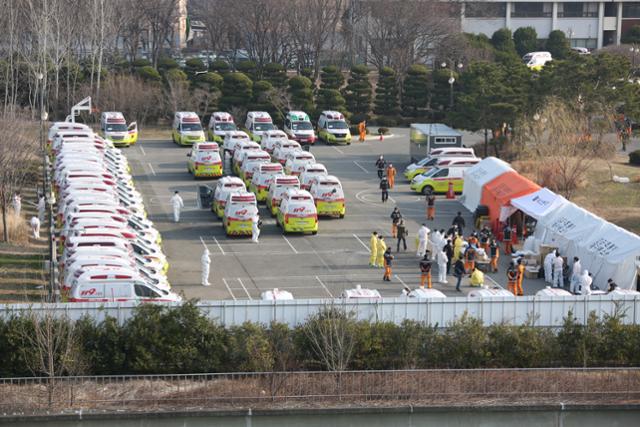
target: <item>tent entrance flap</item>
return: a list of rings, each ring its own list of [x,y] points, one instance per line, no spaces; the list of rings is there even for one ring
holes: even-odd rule
[[[563,197],[546,188],[539,189],[540,190],[511,200],[511,205],[516,209],[520,210],[529,216],[537,220],[539,220],[554,210],[567,203],[567,200]]]
[[[539,191],[541,189],[538,185],[514,171],[510,171],[500,175],[485,185],[482,193],[481,204],[487,206],[489,210],[489,216],[495,231],[498,227],[503,207],[509,207],[513,199]]]

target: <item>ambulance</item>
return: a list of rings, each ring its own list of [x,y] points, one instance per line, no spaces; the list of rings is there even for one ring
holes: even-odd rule
[[[250,142],[251,140],[245,132],[241,131],[230,131],[226,133],[223,142],[223,146],[224,152],[229,154],[229,155],[233,156],[235,149],[237,144],[244,142]]]
[[[272,216],[276,216],[283,194],[290,189],[300,189],[300,183],[298,177],[285,175],[280,176],[276,176],[269,187],[269,189],[266,200],[266,204]]]
[[[122,112],[103,112],[101,114],[100,127],[102,135],[105,139],[111,140],[116,147],[121,146],[127,146],[135,144],[138,138],[137,122],[132,122],[128,126]]]
[[[539,51],[537,52],[530,52],[524,55],[522,58],[523,63],[529,68],[534,71],[540,71],[544,67],[546,63],[553,60],[551,53],[546,51]]]
[[[315,156],[309,152],[301,150],[295,151],[287,155],[287,159],[285,162],[285,173],[290,175],[294,175],[298,176],[304,169],[305,165],[316,163]]]
[[[322,164],[318,163],[313,163],[305,165],[304,169],[299,176],[300,181],[301,185],[301,189],[307,190],[308,191],[311,185],[314,180],[320,177],[327,176],[328,174],[326,167]]]
[[[239,177],[226,176],[219,179],[214,190],[214,196],[211,208],[213,212],[215,212],[219,218],[223,218],[227,198],[230,193],[235,192],[246,192],[246,186]]]
[[[355,289],[347,289],[342,292],[341,297],[348,300],[365,299],[382,299],[381,295],[378,290],[372,289],[362,288],[360,284],[357,284]]]
[[[233,117],[229,113],[225,112],[215,112],[211,114],[208,127],[208,134],[209,140],[217,142],[222,143],[227,132],[237,130]]]
[[[130,301],[147,302],[178,302],[183,301],[181,297],[173,292],[161,289],[145,282],[140,275],[121,274],[117,277],[111,278],[106,275],[99,272],[95,273],[90,271],[73,280],[68,302],[111,302],[115,301],[120,302]]]
[[[227,197],[226,206],[225,204],[223,222],[225,230],[227,236],[238,236],[243,235],[248,236],[252,236],[252,226],[254,218],[258,216],[257,200],[253,193],[243,191],[230,193]]]
[[[417,162],[412,163],[405,168],[404,173],[405,178],[411,181],[414,177],[423,173],[434,167],[441,158],[476,158],[473,148],[457,147],[445,147],[437,149],[432,149],[429,155]]]
[[[267,112],[259,111],[249,111],[247,115],[245,126],[252,140],[260,142],[263,135],[267,132],[275,129],[271,116]]]
[[[302,111],[291,111],[285,116],[284,127],[284,132],[287,134],[289,138],[298,142],[303,145],[310,145],[314,144],[316,137],[312,124],[308,115]]]
[[[287,136],[283,131],[279,130],[274,130],[266,132],[263,136],[260,143],[263,150],[268,152],[269,154],[273,154],[274,146],[276,142],[285,142],[288,140]]]
[[[287,155],[292,152],[297,151],[302,151],[300,144],[295,141],[288,140],[286,141],[281,141],[277,142],[274,146],[274,150],[272,155],[272,159],[276,162],[280,163],[284,166],[286,161]]]
[[[258,170],[253,175],[248,189],[255,194],[258,202],[262,202],[266,201],[270,185],[272,183],[276,176],[283,175],[283,167],[278,163],[260,163]]]
[[[334,143],[334,144],[343,143],[350,145],[352,137],[350,133],[348,125],[342,113],[335,111],[323,111],[318,120],[318,138],[329,144]]]
[[[270,163],[271,161],[270,155],[266,151],[260,150],[256,151],[249,151],[244,153],[240,169],[240,176],[243,180],[248,189],[249,188],[253,175],[259,168],[260,164]]]
[[[260,145],[255,142],[251,141],[249,142],[241,142],[236,144],[232,160],[232,170],[236,175],[240,176],[240,171],[242,164],[244,154],[248,152],[255,152],[262,151]]]
[[[193,174],[194,178],[198,178],[205,177],[214,178],[222,176],[223,172],[223,166],[219,151],[219,147],[217,143],[213,142],[201,142],[193,144],[191,151],[187,154],[188,160],[188,164],[187,168],[189,173]]]
[[[309,191],[314,199],[318,216],[324,216],[344,218],[346,211],[345,198],[341,183],[337,177],[329,175],[320,177],[312,183]]]
[[[449,183],[453,183],[453,189],[455,193],[460,193],[463,191],[464,177],[464,172],[469,166],[454,166],[450,167],[434,168],[423,174],[417,176],[411,181],[410,188],[415,191],[422,194],[442,193],[446,193],[449,187]]]
[[[284,234],[292,232],[317,234],[318,230],[318,217],[316,208],[313,198],[310,193],[304,190],[296,189],[289,189],[283,194],[278,210],[276,218],[277,225],[282,228]]]
[[[198,142],[205,142],[205,135],[198,115],[194,112],[175,112],[172,128],[172,134],[173,142],[182,145],[191,145]]]
[[[94,133],[89,126],[81,123],[67,122],[54,122],[50,127],[48,131],[47,141],[47,145],[50,146],[56,134],[59,133],[68,131],[73,132],[81,132]]]

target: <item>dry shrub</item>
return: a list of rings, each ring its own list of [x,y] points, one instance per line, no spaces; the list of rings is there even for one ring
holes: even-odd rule
[[[30,232],[30,228],[24,218],[12,212],[7,214],[7,227],[9,235],[9,240],[13,243],[24,245],[28,244]],[[4,229],[2,221],[0,221],[0,236],[4,233]]]
[[[121,111],[129,121],[136,121],[140,124],[155,121],[160,117],[166,114],[166,105],[164,101],[161,87],[159,83],[155,82],[146,82],[137,76],[127,75],[109,75],[102,83],[98,105],[101,111]]]

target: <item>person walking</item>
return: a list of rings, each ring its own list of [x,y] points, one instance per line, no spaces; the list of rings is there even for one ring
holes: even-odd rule
[[[201,258],[201,263],[202,271],[201,284],[204,286],[208,286],[210,285],[209,281],[210,267],[211,262],[210,257],[210,253],[208,249],[209,248],[205,248],[203,254]]]
[[[388,199],[388,193],[389,185],[387,180],[386,177],[383,177],[380,182],[379,187],[381,191],[381,197],[382,203],[386,203]]]
[[[553,260],[553,282],[552,287],[564,288],[564,279],[563,275],[564,265],[564,259],[560,255],[559,251],[555,251],[556,256]]]
[[[510,256],[512,253],[512,231],[511,227],[507,224],[503,229],[503,240],[505,248],[505,254]]]
[[[387,248],[384,253],[383,255],[384,261],[384,269],[385,267],[383,278],[384,281],[391,281],[392,269],[392,262],[394,258],[394,257],[391,253],[391,248]]]
[[[454,218],[452,222],[452,225],[457,227],[458,231],[458,233],[460,236],[464,235],[464,227],[466,226],[464,218],[462,216],[461,212],[457,212],[457,214]]]
[[[427,283],[429,289],[433,288],[432,287],[432,280],[431,273],[432,263],[430,259],[430,254],[427,250],[422,260],[420,261],[419,266],[421,273],[421,278],[420,287],[423,288],[425,287],[425,283]]]
[[[468,273],[470,276],[475,269],[476,250],[474,246],[470,245],[469,245],[464,254],[465,260],[465,269]]]
[[[491,233],[489,229],[487,227],[483,227],[480,232],[479,235],[479,247],[483,249],[487,255],[488,253],[489,255],[489,249],[491,237]]]
[[[517,279],[516,288],[517,294],[518,296],[522,296],[524,295],[523,290],[523,285],[522,287],[525,271],[525,266],[521,258],[518,260],[517,269]]]
[[[426,212],[427,220],[434,220],[435,218],[435,203],[436,199],[434,195],[431,193],[426,196],[426,201],[427,207]]]
[[[499,249],[499,246],[495,240],[496,239],[491,239],[489,246],[490,266],[491,271],[494,272],[498,272]]]
[[[555,251],[550,251],[545,257],[543,263],[544,272],[545,276],[545,281],[548,285],[553,283],[553,261],[556,257],[556,255]]]
[[[378,238],[377,233],[378,232],[374,231],[371,236],[370,239],[370,253],[369,266],[372,267],[376,267],[377,253]]]
[[[385,241],[384,240],[383,236],[379,235],[378,237],[377,246],[377,259],[376,264],[378,268],[382,268],[384,265],[384,258],[386,250],[388,249]]]
[[[581,274],[582,274],[582,269],[580,261],[578,257],[574,257],[573,260],[574,261],[572,269],[572,274],[570,282],[570,292],[575,294],[576,293],[576,289],[579,283]]]
[[[399,222],[397,226],[397,252],[399,252],[401,242],[403,243],[404,251],[407,251],[406,237],[408,234],[405,223],[403,218],[400,218]]]
[[[397,226],[402,216],[398,207],[395,207],[390,216],[390,217],[392,221],[391,233],[393,238],[397,238]]]
[[[515,295],[517,295],[516,289],[516,285],[518,278],[518,272],[513,261],[512,261],[509,266],[506,273],[508,290],[514,294]]]
[[[443,250],[447,257],[446,268],[446,274],[449,275],[450,273],[451,266],[454,258],[454,253],[453,246],[450,239],[448,239],[443,249]]]
[[[423,257],[427,249],[427,244],[430,230],[426,226],[424,222],[418,231],[418,246],[416,256]]]
[[[252,241],[255,243],[259,243],[260,228],[260,224],[261,222],[259,216],[260,215],[255,215],[252,219]]]
[[[366,137],[366,121],[363,120],[363,121],[358,124],[359,138],[359,142],[364,142]]]
[[[436,260],[438,267],[438,283],[448,283],[447,279],[447,275],[449,260],[444,250],[444,249],[437,252],[436,256]]]
[[[454,258],[456,259],[461,258],[461,254],[463,242],[463,240],[460,235],[456,234],[455,233],[453,242]]]
[[[180,219],[181,210],[184,206],[184,204],[183,200],[179,194],[179,191],[176,190],[170,200],[173,209],[173,213],[174,223],[178,223]]]
[[[390,163],[389,164],[386,169],[386,174],[389,184],[389,188],[393,190],[395,182],[395,177],[397,173],[397,171],[394,166]]]
[[[30,224],[32,231],[34,239],[39,240],[40,238],[40,225],[41,225],[39,220],[37,216],[33,216],[30,221]]]
[[[13,197],[12,201],[12,205],[15,215],[20,216],[21,212],[21,196],[20,192],[16,192]]]
[[[384,155],[380,155],[375,164],[377,168],[378,179],[382,179],[383,178],[386,165],[386,162],[383,156]]]
[[[39,195],[38,203],[37,206],[38,214],[38,218],[41,224],[44,223],[45,212],[46,206],[46,200],[44,196],[45,195]]]
[[[465,272],[464,268],[464,264],[461,257],[456,260],[456,262],[454,265],[454,270],[453,275],[457,278],[456,287],[456,291],[461,292],[460,285]]]

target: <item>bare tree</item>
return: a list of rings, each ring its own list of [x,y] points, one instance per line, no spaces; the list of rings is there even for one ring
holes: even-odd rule
[[[151,55],[153,66],[157,68],[158,59],[166,43],[171,44],[169,37],[173,35],[173,30],[178,18],[178,0],[139,0],[139,4],[143,11],[143,20],[147,25],[149,30]]]
[[[354,321],[354,313],[347,311],[344,308],[331,304],[318,311],[319,313],[309,319],[302,327],[305,335],[311,344],[312,350],[317,358],[327,370],[339,372],[347,369],[352,358],[356,339],[356,331]]]
[[[227,0],[194,0],[190,2],[190,6],[194,19],[198,19],[206,25],[209,41],[209,48],[216,52],[220,52],[229,46],[229,32],[236,9],[234,6],[235,1]]]

